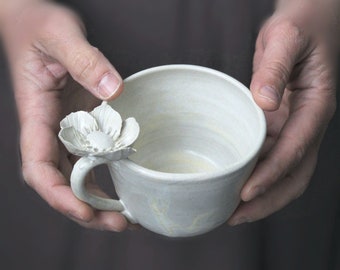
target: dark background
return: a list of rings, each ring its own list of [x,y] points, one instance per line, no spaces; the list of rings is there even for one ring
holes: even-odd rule
[[[330,124],[321,148],[319,162],[311,183],[304,195],[279,212],[261,221],[232,228],[224,225],[214,231],[199,237],[177,240],[165,238],[144,230],[116,233],[95,231],[82,228],[53,210],[32,190],[23,181],[20,172],[18,141],[18,124],[9,75],[4,55],[0,52],[0,177],[0,269],[83,269],[192,269],[273,270],[288,269],[311,270],[340,269],[340,127],[340,116],[338,111]],[[91,15],[102,1],[82,1],[89,7],[77,9],[88,26],[89,38],[93,44],[100,48],[115,65],[124,77],[149,66],[172,63],[191,63],[214,67],[235,77],[245,84],[249,84],[251,73],[251,59],[256,30],[262,20],[247,21],[246,17],[241,18],[244,25],[238,25],[239,30],[246,29],[248,23],[252,23],[252,32],[248,35],[243,35],[231,42],[234,26],[223,31],[224,40],[215,40],[218,34],[211,33],[201,40],[200,45],[190,42],[200,36],[200,32],[188,31],[194,29],[204,29],[197,25],[198,21],[188,21],[184,14],[178,14],[179,25],[163,25],[158,27],[169,27],[168,34],[173,29],[189,27],[187,30],[172,32],[177,34],[170,39],[177,41],[171,43],[164,40],[153,24],[138,25],[155,32],[151,35],[141,35],[142,31],[135,31],[135,40],[126,41],[125,34],[130,29],[128,23],[120,13],[123,8],[129,9],[129,1],[117,1],[121,7],[112,18],[120,26],[112,30],[105,20]],[[136,10],[129,10],[135,16],[134,20],[138,21],[142,7],[135,6]],[[111,40],[108,31],[114,31],[121,41]],[[107,171],[98,172],[102,178],[107,178]],[[191,1],[187,1],[187,6],[183,5],[181,10],[189,9]],[[271,9],[262,9],[262,19]],[[228,46],[228,54],[224,54],[224,46]],[[151,1],[157,10],[158,1]],[[76,5],[77,1],[68,1],[72,5]],[[143,40],[141,46],[137,38]],[[164,50],[156,51],[159,46]],[[195,12],[200,13],[199,6]],[[224,45],[216,47],[216,43]],[[156,47],[150,49],[150,44]],[[215,21],[212,26],[219,23]]]

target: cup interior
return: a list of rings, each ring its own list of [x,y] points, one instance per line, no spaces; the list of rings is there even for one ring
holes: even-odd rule
[[[120,113],[124,119],[128,117],[135,117],[140,126],[140,135],[133,147],[138,151],[128,158],[136,164],[150,170],[166,173],[209,173],[233,167],[246,162],[258,153],[263,141],[265,130],[265,123],[262,111],[255,104],[247,88],[229,76],[211,69],[188,65],[169,65],[146,70],[133,75],[125,80],[124,90],[120,97],[109,104]]]

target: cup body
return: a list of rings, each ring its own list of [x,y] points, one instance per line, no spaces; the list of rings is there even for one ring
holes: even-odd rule
[[[245,166],[230,174],[210,178],[210,176],[192,176],[192,179],[185,179],[180,175],[173,175],[171,179],[166,175],[160,175],[152,177],[147,173],[143,173],[139,168],[135,168],[132,164],[126,161],[120,161],[109,166],[112,177],[114,180],[116,191],[124,205],[126,209],[124,213],[132,222],[141,224],[144,227],[154,232],[171,237],[185,237],[198,235],[209,231],[226,222],[239,203],[240,199],[240,191],[244,183],[247,179],[255,162],[255,159],[249,163],[249,166]]]
[[[254,168],[266,132],[264,115],[254,102],[248,89],[234,79],[220,72],[203,67],[188,65],[170,65],[152,68],[135,74],[126,79],[124,83],[124,90],[120,97],[109,104],[125,118],[134,116],[140,126],[141,133],[134,146],[138,152],[125,159],[108,164],[118,196],[125,208],[124,214],[132,221],[139,223],[146,228],[157,233],[173,237],[193,236],[212,230],[227,220],[239,204],[241,189]]]

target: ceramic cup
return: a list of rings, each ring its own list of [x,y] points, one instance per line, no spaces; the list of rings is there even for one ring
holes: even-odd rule
[[[170,65],[151,68],[137,73],[124,80],[124,90],[120,97],[109,104],[125,118],[133,116],[140,125],[140,135],[133,147],[138,151],[125,160],[111,161],[101,158],[82,158],[74,167],[71,178],[72,189],[77,196],[98,209],[120,211],[133,223],[137,223],[156,233],[172,237],[193,236],[207,232],[222,224],[229,218],[240,202],[240,191],[253,169],[265,137],[266,129],[264,114],[254,102],[249,90],[239,82],[227,75],[212,69],[190,65]],[[107,164],[120,200],[101,198],[88,192],[85,187],[85,176],[94,167],[103,163]]]

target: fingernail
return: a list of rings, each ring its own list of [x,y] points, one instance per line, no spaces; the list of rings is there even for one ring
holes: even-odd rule
[[[117,232],[117,230],[113,227],[111,226],[113,225],[107,224],[103,224],[101,225],[100,225],[96,228],[100,231],[108,231]]]
[[[228,223],[232,226],[236,226],[244,223],[252,222],[251,221],[249,218],[245,217],[241,217],[238,219],[235,220],[237,221],[232,221]]]
[[[260,88],[259,92],[258,90],[259,95],[274,103],[278,103],[280,100],[280,96],[277,90],[276,91],[273,87],[267,86],[263,86],[265,87]]]
[[[115,93],[119,88],[121,84],[121,79],[120,79],[115,75],[111,73],[109,73],[103,77],[98,86],[98,92],[101,98],[106,99],[107,99],[114,95]]]
[[[264,192],[265,194],[265,188],[261,186],[257,186],[255,187],[250,191],[248,196],[247,201],[249,201],[263,194]]]
[[[80,222],[86,222],[84,219],[77,214],[76,213],[68,212],[67,214],[69,218],[70,218],[74,220],[78,220]]]

